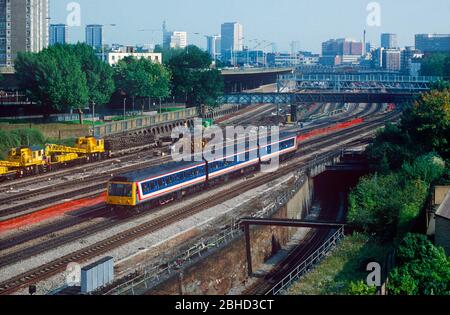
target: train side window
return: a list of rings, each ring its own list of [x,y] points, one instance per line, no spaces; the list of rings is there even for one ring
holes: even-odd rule
[[[165,185],[164,184],[162,179],[158,179],[157,182],[159,188],[161,188]]]

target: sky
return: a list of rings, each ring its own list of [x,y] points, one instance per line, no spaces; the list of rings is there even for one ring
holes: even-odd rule
[[[105,40],[107,44],[116,43],[127,45],[160,43],[162,39],[162,22],[166,20],[169,31],[188,31],[188,43],[204,48],[206,44],[205,35],[220,34],[220,23],[237,21],[244,25],[244,44],[252,48],[257,41],[275,42],[279,51],[289,51],[291,42],[296,41],[298,49],[320,53],[322,42],[332,38],[340,38],[347,37],[362,41],[365,27],[368,41],[377,46],[380,44],[380,34],[385,32],[398,34],[399,43],[401,47],[414,45],[414,33],[450,33],[450,0],[377,0],[380,15],[376,15],[377,9],[367,10],[368,5],[375,1],[369,0],[157,0],[50,0],[50,23],[66,23],[68,16],[72,18],[78,10],[67,10],[67,5],[74,2],[79,4],[80,11],[80,26],[69,26],[70,42],[84,41],[84,25],[91,24],[116,25],[105,27]],[[379,26],[367,22],[368,17],[379,17]]]

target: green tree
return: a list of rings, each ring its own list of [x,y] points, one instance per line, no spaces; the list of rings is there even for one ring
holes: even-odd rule
[[[223,80],[219,71],[215,69],[211,69],[212,60],[209,54],[201,50],[195,46],[189,46],[184,49],[182,53],[175,56],[170,59],[169,64],[172,74],[172,92],[174,96],[185,99],[187,104],[196,106],[205,105],[215,106],[217,98],[223,91]]]
[[[397,252],[397,266],[390,274],[388,286],[389,293],[393,295],[450,295],[450,259],[445,254],[444,250],[433,245],[424,235],[414,234],[408,234],[402,242]]]
[[[428,76],[433,76],[450,77],[450,54],[432,54],[425,57],[422,62],[421,69],[421,75]]]
[[[154,52],[157,53],[161,53],[163,62],[166,65],[168,65],[170,61],[173,57],[177,56],[183,53],[184,50],[181,48],[173,48],[165,49],[160,45],[156,45],[154,49]]]
[[[75,45],[62,45],[61,49],[72,52],[79,59],[82,69],[86,76],[87,84],[89,92],[89,103],[93,102],[98,105],[105,104],[109,102],[112,95],[115,90],[115,86],[113,76],[113,70],[109,65],[96,56],[95,51],[89,46],[83,43],[79,43]]]
[[[438,81],[433,83],[431,87],[434,91],[435,90],[442,92],[446,90],[450,90],[450,81],[444,80],[440,80]]]
[[[374,170],[383,174],[386,174],[393,170],[399,169],[405,161],[411,161],[416,154],[416,148],[412,143],[411,137],[397,126],[392,124],[387,124],[385,129],[379,131],[374,141],[368,148],[366,151],[371,166]]]
[[[421,180],[429,184],[439,179],[444,175],[446,166],[444,161],[438,156],[436,154],[430,153],[431,154],[421,156],[411,163],[407,162],[402,166],[402,172],[409,178],[413,180]]]
[[[402,125],[403,131],[409,134],[414,144],[420,148],[424,152],[436,151],[441,156],[446,159],[450,158],[450,91],[446,90],[441,92],[437,91],[422,95],[421,99],[416,102],[405,110],[402,121]]]
[[[123,93],[131,97],[144,98],[144,97],[165,98],[170,95],[170,80],[171,74],[164,66],[158,63],[154,63],[144,58],[138,59],[127,57],[120,61],[117,66],[115,74],[115,80],[117,88]]]
[[[387,176],[377,175],[363,178],[351,193],[349,197],[349,203],[348,222],[355,227],[367,233],[373,233],[382,238],[386,239],[395,235],[399,214],[398,200],[399,190],[399,180],[396,175],[392,174]]]
[[[430,179],[430,175],[427,171],[431,166],[419,166],[416,168],[422,170],[409,177],[404,172],[392,173],[385,175],[375,175],[363,178],[349,195],[349,209],[347,219],[350,224],[357,229],[376,236],[383,242],[390,241],[403,234],[407,231],[419,214],[425,202],[429,185],[422,177]],[[425,162],[418,161],[414,164],[419,165]],[[409,169],[406,165],[404,169]]]
[[[33,101],[42,106],[44,116],[56,111],[64,111],[74,108],[83,108],[88,102],[88,91],[86,77],[82,70],[80,63],[77,57],[58,47],[53,46],[38,53],[19,53],[15,63],[16,75],[19,85]]]

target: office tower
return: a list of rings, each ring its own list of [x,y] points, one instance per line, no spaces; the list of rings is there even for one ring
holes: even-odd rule
[[[382,68],[388,71],[400,71],[401,69],[401,51],[397,49],[383,49],[382,55],[383,54],[382,64]]]
[[[243,50],[243,26],[235,21],[230,23],[225,23],[221,25],[221,53],[223,56],[227,52],[231,53]]]
[[[425,53],[443,53],[450,52],[450,34],[416,34],[415,37],[415,48]]]
[[[357,63],[361,57],[363,53],[363,43],[352,39],[341,38],[343,39],[332,39],[322,43],[322,54],[321,63],[324,65],[336,65],[340,63]]]
[[[18,52],[38,52],[47,47],[49,39],[48,28],[49,30],[48,0],[0,0],[0,67],[5,67],[9,68],[13,67]]]
[[[165,21],[164,21],[162,26],[163,40],[163,47],[164,49],[177,48],[184,48],[188,46],[187,37],[187,32],[181,31],[170,31],[167,29],[167,25]]]
[[[397,37],[397,35],[396,34],[388,33],[385,33],[381,34],[381,47],[387,49],[394,49],[399,48]]]
[[[94,48],[95,49],[102,49],[104,43],[103,42],[103,25],[93,24],[91,25],[87,25],[86,27],[86,31],[85,40],[86,44]]]
[[[421,68],[421,61],[423,57],[424,54],[422,53],[418,50],[413,47],[405,47],[405,48],[401,53],[401,70],[403,74],[407,75],[418,76]]]
[[[171,32],[169,47],[170,45],[170,48],[184,48],[188,46],[187,37],[187,32],[181,31],[173,31],[175,32]]]
[[[219,35],[213,35],[211,36],[207,36],[207,51],[210,55],[213,60],[217,60],[218,59],[220,55],[221,45],[221,36]]]
[[[50,27],[50,33],[49,44],[51,45],[60,44],[64,44],[68,42],[68,28],[66,24],[51,24]]]
[[[363,52],[363,43],[350,39],[332,39],[322,44],[322,56],[335,56],[340,55],[338,56],[348,55],[361,56]]]

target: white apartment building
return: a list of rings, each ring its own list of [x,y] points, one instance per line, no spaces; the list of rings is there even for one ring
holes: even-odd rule
[[[108,62],[111,66],[115,66],[118,62],[126,57],[130,57],[130,56],[137,59],[144,58],[153,62],[159,63],[162,64],[162,54],[160,53],[150,53],[144,52],[140,53],[136,52],[109,52],[108,55]]]

